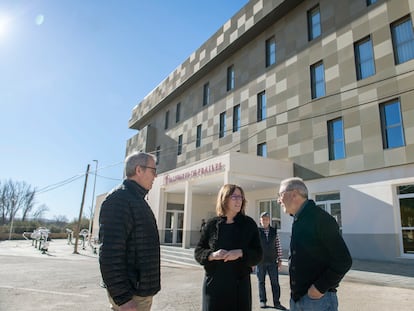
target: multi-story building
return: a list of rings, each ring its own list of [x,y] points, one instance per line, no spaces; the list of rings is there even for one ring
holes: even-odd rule
[[[270,211],[274,225],[278,225],[284,250],[288,249],[292,218],[282,212],[275,199],[281,179],[294,176],[302,177],[307,183],[311,198],[336,218],[354,258],[393,260],[401,257],[414,258],[414,67],[413,0],[305,0],[251,0],[134,108],[128,127],[140,131],[128,141],[127,154],[136,151],[153,152],[157,157],[158,176],[148,197],[158,220],[162,242],[190,246],[198,240],[201,219],[214,216],[217,191],[223,183],[238,183],[246,191],[248,202],[247,213],[257,221],[261,212]]]

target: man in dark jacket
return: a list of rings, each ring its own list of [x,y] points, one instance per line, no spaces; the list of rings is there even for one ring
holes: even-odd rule
[[[260,305],[261,308],[266,308],[267,299],[266,294],[265,279],[267,273],[270,279],[272,291],[274,308],[281,310],[287,310],[280,302],[280,289],[278,271],[281,267],[282,263],[282,251],[279,237],[277,233],[277,229],[271,226],[270,225],[270,214],[264,211],[260,216],[261,227],[259,227],[259,232],[261,244],[263,251],[263,258],[256,268],[256,273],[258,278],[258,282]]]
[[[99,259],[101,274],[109,295],[114,310],[121,311],[147,311],[151,309],[153,296],[160,290],[160,247],[158,230],[155,217],[145,198],[152,185],[156,175],[155,159],[153,155],[145,153],[135,153],[127,157],[125,164],[125,172],[126,178],[121,185],[114,189],[106,198],[101,207],[99,222],[100,222],[100,237],[102,244]]]
[[[314,201],[308,199],[308,190],[301,178],[291,178],[282,181],[279,190],[278,201],[287,213],[294,217],[291,236],[289,269],[291,293],[290,306],[290,311],[325,310],[333,311],[338,310],[338,302],[336,292],[340,282],[353,263],[348,249],[342,237],[336,220],[321,208],[316,206]]]

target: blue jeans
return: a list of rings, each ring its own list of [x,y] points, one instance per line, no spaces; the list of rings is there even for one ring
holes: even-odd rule
[[[338,311],[338,301],[336,292],[326,292],[322,298],[318,299],[311,299],[307,294],[300,298],[300,300],[296,302],[292,299],[290,299],[290,311]]]
[[[265,281],[266,273],[268,273],[270,279],[272,290],[273,297],[273,301],[274,305],[280,305],[280,287],[278,279],[278,266],[275,262],[273,263],[262,263],[257,265],[257,270],[256,272],[258,279],[259,296],[260,302],[267,302],[266,294]]]

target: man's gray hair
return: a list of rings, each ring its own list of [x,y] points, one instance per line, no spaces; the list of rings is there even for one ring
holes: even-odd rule
[[[297,190],[300,195],[306,199],[308,199],[308,190],[303,180],[304,179],[302,179],[298,177],[293,177],[281,181],[281,186],[284,185],[285,185],[285,191]]]
[[[135,175],[136,167],[139,166],[146,167],[148,164],[150,158],[152,158],[156,163],[156,157],[153,155],[148,153],[140,152],[135,152],[137,153],[130,154],[125,160],[125,174],[127,177],[131,177]]]

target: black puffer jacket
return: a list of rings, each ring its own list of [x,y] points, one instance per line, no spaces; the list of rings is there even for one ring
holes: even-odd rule
[[[155,295],[160,289],[160,247],[158,231],[154,214],[144,198],[148,192],[134,181],[127,179],[122,184],[110,193],[102,204],[100,214],[100,237],[102,244],[99,259],[101,273],[110,295],[118,306],[129,301],[135,295],[146,297]]]

